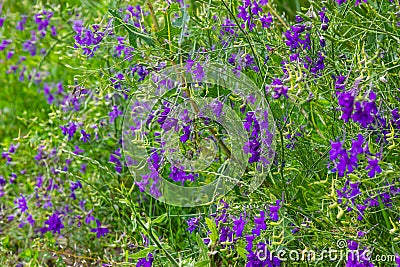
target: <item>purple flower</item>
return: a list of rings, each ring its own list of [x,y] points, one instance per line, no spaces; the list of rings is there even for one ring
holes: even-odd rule
[[[136,267],[151,267],[152,265],[152,263],[154,259],[152,254],[150,254],[152,253],[148,254],[147,258],[140,258],[136,265]]]
[[[113,106],[112,110],[109,114],[110,119],[109,120],[110,123],[114,123],[115,119],[120,116],[124,114],[123,113],[122,111],[118,109],[118,106]]]
[[[361,2],[361,0],[356,0],[355,5],[356,6],[358,6]],[[363,0],[364,3],[367,3],[369,1],[367,0]]]
[[[17,22],[17,24],[16,29],[22,31],[25,29],[24,26],[25,25],[27,20],[27,16],[25,15],[21,15],[21,20]]]
[[[77,130],[78,125],[76,123],[72,122],[70,122],[68,126],[60,126],[60,127],[62,131],[63,135],[67,135],[68,133],[68,140],[71,140],[72,136],[73,137]]]
[[[204,79],[205,75],[203,66],[199,63],[197,63],[196,68],[192,73],[195,75],[195,80],[198,81],[202,81]]]
[[[236,219],[233,220],[233,227],[232,229],[235,233],[237,237],[241,237],[243,235],[243,231],[246,224],[245,215],[243,217],[243,214],[240,214],[240,217]]]
[[[374,177],[376,174],[377,173],[381,173],[382,171],[378,163],[379,163],[379,159],[375,158],[368,158],[368,167],[367,165],[366,170],[369,170],[368,174],[370,178]]]
[[[47,228],[41,229],[45,232],[49,231],[53,231],[53,233],[54,233],[58,232],[60,235],[60,230],[64,228],[64,226],[58,214],[56,213],[55,213],[51,216],[50,216],[48,220],[44,222],[49,226]]]
[[[22,194],[20,194],[20,198],[17,198],[14,202],[20,210],[21,214],[22,213],[28,210],[26,199]]]
[[[120,149],[119,147],[117,150],[116,150],[110,155],[109,160],[110,163],[114,163],[115,165],[115,170],[119,173],[123,172],[122,171],[122,164],[120,159],[122,155],[121,156]]]
[[[357,139],[352,139],[352,144],[350,152],[352,155],[356,155],[360,154],[364,152],[363,146],[364,140],[363,136],[360,134],[359,133]]]
[[[96,222],[97,228],[93,228],[92,227],[91,232],[97,233],[97,238],[100,238],[101,236],[105,236],[105,235],[110,232],[109,231],[107,228],[103,227],[101,227],[101,225],[100,221],[96,219]]]
[[[348,121],[352,115],[353,110],[354,106],[354,97],[351,93],[345,92],[341,92],[343,93],[340,93],[338,98],[338,102],[341,107],[341,111],[343,112],[341,118],[342,119],[346,122],[348,122]]]
[[[11,41],[9,40],[2,40],[2,42],[0,44],[0,51],[2,51],[6,49],[9,44],[11,44]]]
[[[185,126],[181,129],[183,130],[183,134],[184,135],[180,136],[180,140],[183,144],[184,143],[188,140],[189,140],[190,135],[191,131],[190,129],[190,125],[186,125],[188,126]]]
[[[199,221],[201,217],[193,217],[195,218],[191,218],[187,220],[188,227],[187,230],[188,231],[191,233],[198,227]]]
[[[88,141],[90,141],[90,137],[91,135],[85,132],[86,131],[82,129],[81,132],[81,136],[80,140],[81,140],[85,143]]]
[[[279,216],[278,212],[281,206],[281,204],[280,206],[281,200],[277,200],[276,203],[276,205],[271,205],[269,209],[270,209],[270,213],[269,214],[270,219],[274,221],[278,221],[279,220]]]
[[[85,223],[88,224],[90,224],[90,222],[95,220],[94,216],[92,214],[93,210],[94,209],[90,210],[85,219]]]
[[[284,95],[287,99],[288,97],[287,93],[288,91],[288,87],[283,85],[283,81],[281,79],[277,78],[275,78],[271,84],[271,85],[266,87],[267,93],[271,87],[274,91],[273,94],[273,98],[277,99],[281,97],[280,96]]]
[[[254,218],[254,223],[255,225],[253,231],[252,229],[252,234],[254,235],[260,236],[261,230],[266,230],[267,228],[267,227],[265,223],[265,213],[264,211],[260,211],[260,217],[258,217]]]
[[[191,59],[187,59],[189,60],[186,60],[186,67],[185,65],[186,69],[186,73],[188,73],[192,70],[193,66],[195,63],[195,61]]]
[[[253,15],[257,16],[258,14],[259,13],[263,11],[261,7],[258,4],[256,0],[254,0],[251,6],[251,11]]]
[[[182,186],[185,182],[186,181],[193,181],[195,180],[195,176],[191,173],[187,174],[183,169],[183,167],[178,168],[174,166],[171,166],[170,171],[169,178],[176,182],[181,182],[182,184]]]
[[[326,16],[324,11],[327,9],[323,8],[323,10],[319,12],[320,20],[322,24],[321,26],[322,30],[326,31],[328,28],[328,24],[329,20],[327,16]]]
[[[79,147],[80,146],[75,146],[74,149],[73,153],[76,155],[78,155],[84,153],[84,150]]]
[[[336,167],[337,167],[338,173],[340,177],[343,177],[347,169],[348,174],[349,173],[353,172],[356,167],[357,169],[358,163],[357,165],[358,160],[357,156],[353,155],[351,155],[349,156],[347,152],[345,154],[344,152],[339,160],[339,162]]]
[[[359,122],[363,128],[365,128],[374,121],[374,117],[377,113],[377,109],[375,103],[376,102],[357,102],[355,105],[355,111],[353,115],[352,114],[352,118],[355,122]]]
[[[222,116],[223,103],[216,99],[217,100],[214,100],[211,104],[212,109],[214,114],[215,114],[217,118],[220,118],[221,114]]]
[[[270,28],[271,25],[273,21],[273,18],[269,11],[267,16],[263,15],[265,16],[261,17],[260,19],[263,28]]]
[[[26,219],[28,223],[32,226],[34,226],[34,223],[37,221],[35,220],[34,220],[31,214],[29,214]]]

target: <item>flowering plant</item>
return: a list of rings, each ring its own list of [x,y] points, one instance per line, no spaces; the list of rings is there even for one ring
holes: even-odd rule
[[[28,6],[22,1],[0,1],[0,8],[0,119],[1,153],[0,164],[0,262],[2,266],[100,266],[292,266],[296,260],[283,258],[280,251],[343,249],[351,252],[340,258],[313,258],[312,264],[324,266],[400,266],[399,198],[400,188],[399,148],[400,144],[400,2],[393,0],[298,0],[289,2],[272,0],[171,0],[148,2],[138,0],[129,5],[123,1],[35,1]],[[378,255],[391,255],[391,263],[376,260]],[[354,257],[371,250],[370,256]]]

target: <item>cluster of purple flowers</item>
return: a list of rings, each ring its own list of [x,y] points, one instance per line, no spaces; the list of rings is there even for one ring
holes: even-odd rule
[[[347,254],[347,258],[346,267],[359,267],[357,266],[373,267],[375,266],[371,261],[368,254],[364,253],[367,248],[365,247],[361,249],[358,243],[352,240],[348,240],[348,245],[349,253]]]
[[[379,190],[377,196],[375,193],[365,198],[362,198],[363,193],[360,188],[361,182],[352,182],[347,180],[342,188],[336,190],[338,198],[337,202],[344,207],[346,212],[350,212],[355,211],[357,215],[357,220],[362,221],[364,217],[365,212],[368,208],[379,207],[381,202],[386,207],[392,207],[392,202],[394,198],[400,194],[400,187],[395,186],[398,179],[392,181],[392,183],[387,182],[387,190]]]
[[[295,51],[300,48],[302,48],[305,50],[309,50],[311,49],[311,45],[310,32],[308,32],[309,28],[305,24],[297,23],[299,24],[292,25],[289,30],[288,30],[284,33],[284,37],[286,38],[285,44],[289,47],[291,51]],[[297,20],[298,22],[302,22],[302,18],[298,16]],[[302,33],[307,32],[304,34]]]
[[[159,172],[162,162],[163,158],[161,157],[160,156],[158,151],[153,151],[148,159],[148,167],[150,172],[148,174],[142,175],[142,179],[140,182],[136,182],[136,186],[137,185],[141,192],[144,192],[146,187],[150,185],[150,190],[150,194],[157,199],[158,198],[162,196],[162,194],[159,189],[158,184],[159,186],[160,176]],[[160,154],[164,153],[160,150]],[[153,181],[151,185],[150,184],[150,181]]]
[[[35,14],[34,18],[36,23],[38,27],[38,31],[41,35],[43,38],[46,34],[46,32],[50,22],[50,20],[53,16],[53,12],[48,12],[50,11],[43,10],[43,11],[36,14]],[[54,37],[55,36],[57,35],[55,25],[51,26],[51,33]]]
[[[138,81],[143,81],[150,73],[150,72],[146,67],[142,65],[136,64],[131,68],[131,72],[133,76],[136,72],[139,77]]]
[[[260,242],[254,246],[254,242],[257,237],[261,236],[262,232],[267,229],[267,220],[275,221],[279,221],[279,214],[278,213],[283,204],[281,200],[277,200],[275,204],[269,205],[268,212],[265,210],[261,210],[259,214],[253,218],[254,227],[249,227],[250,233],[245,235],[246,226],[250,225],[251,218],[246,211],[239,214],[239,216],[235,216],[231,214],[229,204],[222,200],[220,201],[222,206],[218,207],[217,212],[210,215],[214,221],[218,231],[218,238],[217,243],[229,249],[233,249],[238,244],[238,240],[243,240],[247,243],[245,248],[247,252],[247,266],[280,266],[280,260],[276,257],[267,257],[261,260],[257,253],[261,247],[266,253],[270,253],[265,247],[266,243]],[[188,226],[187,231],[192,232],[199,227],[201,217],[192,217],[187,222]],[[204,240],[205,244],[209,244],[211,238],[205,238]]]
[[[182,185],[183,186],[185,182],[185,181],[189,181],[193,182],[198,175],[199,174],[187,173],[183,170],[183,167],[179,167],[171,166],[170,171],[169,178],[170,178],[175,182],[180,182]]]
[[[287,96],[288,90],[289,88],[288,87],[284,85],[283,80],[278,78],[274,78],[271,84],[272,85],[266,85],[266,90],[268,94],[273,88],[273,90],[272,95],[274,99],[277,99],[281,97],[282,95],[288,98],[288,94]]]
[[[191,73],[193,76],[194,80],[200,82],[204,79],[205,75],[204,68],[201,63],[191,59],[187,59],[189,60],[186,60],[186,73]]]
[[[246,115],[246,119],[244,123],[243,124],[246,131],[250,134],[249,141],[246,142],[243,148],[244,153],[249,154],[251,154],[250,159],[249,157],[248,163],[252,163],[257,162],[260,160],[260,153],[261,144],[259,140],[260,134],[260,124],[259,124],[255,115],[254,112],[248,112]]]
[[[342,113],[341,119],[342,119],[346,122],[348,122],[350,118],[354,121],[359,123],[363,128],[366,128],[374,122],[378,112],[375,102],[376,100],[376,94],[372,91],[370,91],[368,97],[364,97],[364,99],[360,101],[355,101],[356,93],[356,87],[355,87],[349,91],[345,91],[345,84],[346,76],[336,76],[335,79],[335,88],[337,89],[336,94],[338,98],[338,102]],[[359,81],[355,81],[355,86],[358,86]]]
[[[235,66],[233,70],[233,74],[234,72],[237,77],[240,77],[241,71],[242,71],[246,68],[251,69],[256,72],[259,72],[259,68],[255,62],[254,58],[249,54],[244,55],[246,56],[242,56],[242,53],[239,52],[238,54],[233,53],[228,59],[228,63]]]
[[[368,145],[360,133],[356,139],[352,139],[352,144],[351,149],[347,150],[343,147],[344,143],[339,141],[335,142],[331,141],[330,159],[333,163],[334,167],[330,170],[333,172],[338,172],[339,176],[343,177],[345,173],[349,174],[350,173],[357,169],[359,160],[358,155],[366,155],[368,160],[368,165],[365,170],[369,170],[368,177],[374,177],[376,173],[380,173],[382,171],[379,165],[378,165],[380,153],[374,155],[371,153],[369,151]]]
[[[18,142],[16,145],[12,144],[10,144],[10,146],[8,150],[9,151],[2,152],[2,158],[5,159],[6,159],[6,164],[11,164],[12,160],[12,156],[11,155],[16,153],[16,151],[20,144]]]
[[[83,22],[80,20],[75,20],[74,23],[73,28],[76,33],[75,38],[75,48],[82,47],[85,55],[89,57],[93,57],[94,56],[94,52],[99,48],[99,45],[103,39],[105,37],[106,33],[105,31],[100,31],[100,25],[94,24],[92,25],[92,29],[83,27]]]
[[[263,28],[269,28],[273,21],[273,19],[270,13],[269,12],[267,16],[263,15],[261,18],[261,16],[264,12],[262,7],[267,5],[268,4],[268,0],[258,0],[260,1],[255,0],[251,1],[252,0],[243,0],[241,5],[238,8],[238,13],[237,17],[243,20],[244,23],[240,24],[243,29],[247,26],[249,30],[250,31],[251,31],[256,27],[255,20],[259,20],[261,23]]]

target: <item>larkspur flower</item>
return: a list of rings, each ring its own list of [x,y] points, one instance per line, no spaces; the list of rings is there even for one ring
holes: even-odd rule
[[[252,233],[253,235],[260,236],[261,232],[261,230],[265,230],[267,229],[267,225],[265,223],[265,211],[261,210],[260,213],[260,217],[258,217],[254,218],[254,223],[255,225],[252,231]]]
[[[152,253],[148,254],[147,258],[140,258],[137,263],[136,266],[137,267],[151,267],[154,259],[153,255],[151,254]]]
[[[272,221],[277,221],[279,220],[279,216],[278,212],[281,207],[281,200],[277,200],[275,205],[271,205],[269,208],[270,211],[269,216]]]
[[[44,223],[48,225],[48,227],[42,228],[42,232],[52,231],[53,233],[57,233],[61,234],[60,230],[64,228],[64,226],[60,218],[58,213],[53,213],[46,222]]]
[[[14,202],[17,206],[21,213],[26,212],[28,209],[26,199],[22,194],[20,194],[20,198],[17,198]]]
[[[282,79],[276,78],[275,78],[269,86],[267,84],[266,89],[268,93],[271,88],[273,89],[273,95],[272,93],[273,98],[277,99],[281,97],[283,94],[287,99],[288,97],[287,93],[289,88],[283,84],[283,83]]]
[[[367,128],[367,126],[373,122],[378,111],[374,101],[370,102],[364,101],[363,102],[359,102],[355,103],[355,109],[354,113],[351,118],[356,122],[359,122],[363,128]]]
[[[109,232],[108,228],[104,227],[101,227],[101,223],[100,221],[96,219],[96,223],[97,227],[96,228],[92,228],[91,231],[91,232],[96,233],[96,237],[99,238],[103,236],[104,236],[109,233]]]
[[[187,230],[188,231],[191,233],[193,233],[193,231],[197,228],[199,223],[200,217],[193,217],[195,218],[191,218],[187,220],[188,227]]]
[[[244,228],[246,224],[246,220],[245,219],[246,215],[244,214],[240,214],[240,217],[233,220],[233,225],[232,229],[237,237],[241,237],[243,234]]]
[[[322,24],[321,26],[322,30],[326,31],[328,28],[329,19],[328,18],[325,13],[326,12],[326,8],[324,8],[318,13],[320,17],[320,20]]]
[[[375,176],[377,172],[378,173],[381,173],[382,171],[382,170],[378,163],[379,163],[379,159],[377,158],[368,158],[368,167],[367,165],[366,170],[369,170],[368,175],[371,178]]]
[[[345,121],[347,123],[352,116],[352,114],[354,107],[354,97],[351,93],[347,92],[343,92],[341,93],[340,93],[338,98],[338,102],[341,108],[342,114],[341,119]]]
[[[112,107],[112,111],[108,114],[109,116],[109,121],[110,123],[114,123],[115,119],[118,117],[123,115],[123,112],[117,108],[119,107],[115,105]]]

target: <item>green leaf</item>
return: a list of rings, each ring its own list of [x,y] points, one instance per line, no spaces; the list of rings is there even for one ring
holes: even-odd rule
[[[113,28],[119,27],[122,25],[128,32],[130,45],[136,48],[138,47],[137,43],[137,39],[139,38],[146,42],[149,45],[154,46],[154,41],[152,37],[146,34],[140,32],[136,30],[134,26],[126,23],[123,20],[116,10],[109,9],[109,13],[114,17],[115,21],[115,27]]]
[[[199,258],[202,259],[207,259],[208,257],[208,253],[207,255],[208,250],[206,245],[205,245],[203,240],[197,232],[196,235],[196,241],[200,251],[199,252]]]
[[[218,238],[218,232],[215,221],[209,218],[205,218],[206,222],[206,223],[208,227],[211,232],[210,236],[209,237],[213,244],[215,244]]]
[[[241,247],[237,247],[236,250],[238,252],[239,256],[245,259],[247,259],[247,255],[246,257],[247,252],[245,248]]]
[[[159,216],[154,220],[153,221],[152,223],[155,224],[162,223],[166,220],[167,216],[167,213],[165,213]]]
[[[206,261],[202,261],[195,263],[195,265],[193,266],[198,267],[209,266],[210,262],[209,260],[204,260]]]
[[[180,11],[179,4],[177,3],[173,3],[168,7],[167,11],[163,13],[164,19],[164,28],[159,31],[155,33],[160,42],[162,42],[166,39],[170,41],[171,41],[173,37],[180,34],[181,30],[182,29],[173,26],[171,22],[171,17],[170,17],[173,12],[178,12]]]
[[[155,248],[154,246],[150,246],[150,247],[145,248],[138,252],[130,256],[135,260],[137,260],[141,258],[145,258],[149,255],[148,254],[152,252]]]

